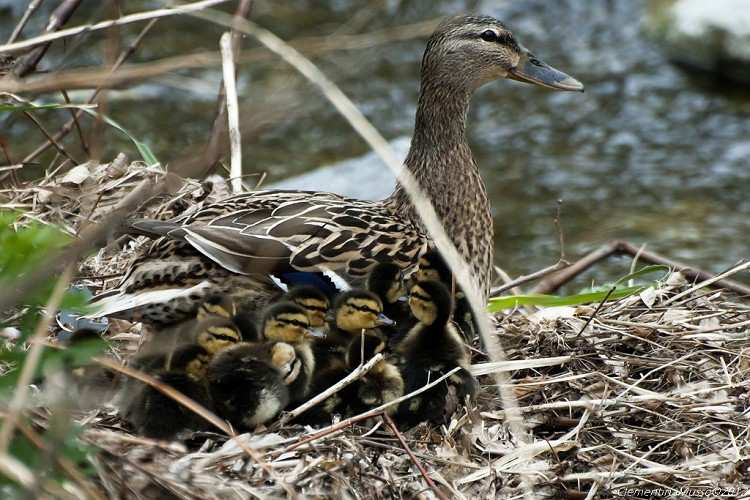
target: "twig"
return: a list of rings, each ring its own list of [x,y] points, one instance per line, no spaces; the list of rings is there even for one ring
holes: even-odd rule
[[[723,281],[726,282],[725,278],[746,270],[750,268],[750,261],[740,264],[727,271],[716,276],[711,277],[680,293],[664,301],[661,305],[665,306],[681,298],[691,294],[700,289],[714,284],[718,284]]]
[[[27,23],[30,18],[39,7],[43,0],[30,0],[24,13],[8,39],[6,43],[12,43],[19,37]]]
[[[491,289],[490,297],[494,297],[499,295],[508,290],[529,282],[542,278],[554,272],[567,267],[570,265],[567,261],[561,260],[554,264],[528,275],[521,276],[509,282]]]
[[[588,318],[577,334],[574,338],[575,339],[579,338],[581,334],[582,334],[599,312],[602,308],[611,295],[616,289],[618,287],[611,287],[605,296],[600,302],[597,307],[594,311]]]
[[[330,387],[291,411],[282,415],[279,425],[283,425],[287,422],[296,418],[311,408],[339,391],[352,383],[368,372],[379,362],[383,359],[382,353],[378,353],[364,364],[359,366],[345,377]]]
[[[75,159],[67,152],[63,146],[56,141],[46,129],[43,125],[32,113],[28,111],[24,111],[23,114],[31,121],[32,121],[47,139],[48,141],[52,143],[59,153],[63,155],[70,160],[75,164],[77,163]]]
[[[66,23],[81,4],[81,0],[63,0],[57,8],[51,14],[45,30],[46,34],[41,37],[53,35],[59,33],[58,29]],[[28,54],[14,67],[13,72],[15,76],[22,77],[34,71],[39,62],[45,54],[51,43],[40,42],[45,44],[37,47]],[[14,44],[5,44],[9,46]],[[4,52],[0,49],[0,53]]]
[[[408,394],[363,413],[349,418],[337,423],[324,428],[300,439],[285,449],[284,452],[293,450],[305,444],[316,440],[320,438],[338,431],[349,426],[357,422],[381,415],[385,409],[398,404],[412,397],[428,390],[462,369],[461,367],[456,367],[442,376],[431,382]]]
[[[224,87],[225,91],[231,155],[230,182],[234,193],[237,194],[243,192],[242,173],[241,135],[239,128],[239,116],[238,101],[235,78],[236,78],[233,52],[232,47],[232,32],[227,32],[222,35],[220,42],[222,61]]]
[[[82,149],[87,156],[90,153],[80,124],[78,118],[77,111],[73,109],[70,109],[71,118],[73,121],[78,134]],[[67,104],[71,104],[70,99],[66,90],[60,90]],[[52,137],[50,141],[55,141]]]
[[[195,176],[202,179],[214,165],[220,160],[226,139],[228,125],[227,114],[227,108],[225,87],[223,83],[220,85],[217,101],[216,115],[212,127],[211,134],[204,150],[199,160],[202,164],[201,171]],[[237,21],[247,18],[250,14],[251,9],[253,4],[252,0],[240,0],[234,15],[234,20]],[[236,67],[239,58],[240,50],[241,33],[232,27],[231,31],[232,35],[232,59]]]
[[[613,255],[625,255],[638,256],[639,259],[652,264],[665,265],[682,273],[689,279],[694,280],[706,281],[714,278],[715,274],[678,261],[674,261],[655,252],[646,250],[627,241],[621,240],[613,240],[586,255],[568,267],[553,274],[543,281],[534,289],[534,293],[551,293],[570,281],[598,262]],[[734,280],[722,278],[710,283],[742,295],[750,295],[750,287]],[[729,276],[725,273],[720,276]]]
[[[107,69],[107,74],[110,75],[118,70],[122,65],[135,51],[157,20],[153,19],[145,26],[130,45],[122,52],[113,66]],[[75,123],[75,119],[79,119],[84,111],[78,109],[75,113],[73,118],[64,124],[62,128],[54,136],[55,140],[60,140],[66,136],[72,129]],[[32,161],[46,150],[52,143],[49,140],[38,147],[31,153],[24,158],[23,163],[28,163]],[[94,91],[86,103],[90,104],[93,103],[103,88],[99,85]],[[0,81],[0,86],[2,85],[2,81]]]
[[[6,453],[15,428],[16,422],[26,403],[28,392],[28,387],[33,377],[42,355],[44,345],[38,341],[46,337],[49,327],[66,290],[72,276],[72,266],[68,266],[58,280],[45,307],[43,316],[37,325],[31,339],[32,343],[31,347],[26,355],[12,399],[9,405],[9,409],[0,431],[0,456]],[[0,311],[6,309],[0,307]]]
[[[396,436],[402,447],[406,452],[425,480],[436,496],[442,500],[448,500],[448,498],[436,485],[428,474],[424,467],[411,450],[403,436],[390,416],[384,412],[382,417],[386,424]]]
[[[151,10],[128,15],[118,18],[52,32],[18,42],[10,43],[0,46],[0,53],[12,52],[42,44],[48,44],[53,41],[86,33],[90,33],[119,26],[170,16],[188,14],[228,2],[228,0],[202,0],[196,2],[177,6]],[[47,31],[54,29],[64,23],[56,20],[54,26],[52,17]],[[65,0],[63,5],[80,3],[80,0]]]

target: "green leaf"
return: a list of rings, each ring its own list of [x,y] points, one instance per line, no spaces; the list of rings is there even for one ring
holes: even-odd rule
[[[622,277],[613,284],[605,285],[594,290],[589,290],[579,294],[566,296],[535,294],[501,296],[490,299],[488,306],[488,312],[497,312],[523,305],[529,305],[546,307],[561,306],[573,306],[606,300],[616,300],[637,294],[649,287],[655,285],[658,280],[653,281],[647,284],[624,287],[619,285],[625,282],[660,272],[664,274],[659,279],[663,279],[669,271],[668,266],[655,265],[645,267],[635,272]]]
[[[153,152],[147,144],[134,137],[128,130],[112,119],[101,113],[88,109],[83,109],[83,111],[93,116],[101,118],[106,123],[126,135],[134,144],[145,162],[150,166],[160,163]]]

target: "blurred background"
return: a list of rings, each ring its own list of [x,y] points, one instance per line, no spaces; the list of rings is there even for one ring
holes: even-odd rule
[[[419,80],[419,64],[427,36],[441,17],[470,11],[499,17],[541,59],[584,82],[586,94],[556,93],[511,82],[495,82],[479,90],[473,101],[467,133],[493,202],[497,264],[512,275],[525,274],[554,263],[559,255],[558,233],[553,222],[560,200],[567,258],[575,258],[614,238],[626,240],[717,273],[749,255],[750,222],[750,3],[745,0],[513,0],[434,0],[430,2],[399,0],[291,0],[254,2],[251,19],[297,45],[343,89],[403,156],[413,127]],[[294,71],[246,37],[238,70],[245,174],[268,173],[263,186],[279,182],[286,187],[320,188],[376,198],[389,194],[394,182],[385,167],[326,101]],[[104,111],[149,145],[165,164],[206,141],[214,118],[222,67],[217,64],[172,72],[104,94]],[[158,21],[129,62],[145,62],[203,51],[216,51],[223,28],[193,17],[172,17]],[[143,25],[133,25],[55,43],[39,69],[49,71],[104,65],[136,36]],[[153,8],[161,2],[131,0],[84,2],[66,26],[74,26]],[[14,155],[22,157],[44,140],[38,129],[18,114],[0,115],[0,135]],[[122,151],[137,160],[137,153],[124,136],[106,127],[96,131],[94,153],[106,162]],[[5,41],[26,7],[25,0],[0,0],[0,40]],[[600,282],[627,273],[628,263],[613,261],[583,278]],[[46,1],[25,29],[25,38],[40,32],[56,2]],[[24,172],[32,178],[50,167],[54,154],[49,151]],[[61,110],[38,115],[54,131],[70,116]],[[85,102],[91,91],[75,91],[69,95],[74,102]],[[74,133],[64,142],[82,159]],[[48,93],[39,100],[59,98]]]

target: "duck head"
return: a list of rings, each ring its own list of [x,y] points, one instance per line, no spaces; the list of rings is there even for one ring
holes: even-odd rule
[[[269,341],[284,342],[291,344],[297,344],[318,336],[317,332],[312,330],[307,312],[300,306],[292,302],[285,301],[274,305],[268,308],[264,316],[262,327],[263,336]]]
[[[308,316],[311,328],[319,328],[325,325],[326,316],[330,303],[326,295],[316,287],[303,285],[292,288],[285,296],[286,299],[297,304],[305,310]]]
[[[374,293],[384,302],[390,304],[394,304],[407,294],[403,278],[402,270],[398,265],[388,262],[384,262],[376,265],[369,274],[367,280],[367,289]]]
[[[242,335],[235,325],[223,318],[208,318],[199,322],[198,327],[197,343],[209,353],[214,354],[232,345],[239,343],[242,339]]]
[[[338,329],[348,332],[354,335],[358,334],[363,330],[367,330],[381,326],[389,326],[395,323],[383,314],[383,308],[381,300],[374,294],[368,291],[355,289],[341,294],[337,298],[334,307],[333,321]]]
[[[423,75],[434,81],[458,83],[463,87],[473,90],[490,81],[501,79],[511,79],[562,91],[583,91],[584,87],[579,81],[543,62],[525,47],[520,42],[511,30],[501,22],[489,16],[459,16],[449,18],[442,22],[430,38],[422,63]]]
[[[410,290],[409,295],[409,306],[412,313],[417,320],[422,323],[427,325],[447,323],[452,311],[452,301],[450,293],[447,287],[438,281],[428,281],[415,284]]]

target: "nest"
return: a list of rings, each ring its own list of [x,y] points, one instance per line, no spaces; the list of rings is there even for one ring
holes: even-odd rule
[[[276,424],[233,438],[217,433],[197,433],[189,443],[158,442],[131,434],[110,407],[84,414],[82,439],[98,447],[93,459],[98,486],[113,498],[261,498],[291,495],[362,498],[435,496],[419,467],[433,480],[443,498],[517,498],[532,489],[538,498],[591,498],[699,495],[704,498],[738,495],[750,485],[750,398],[747,389],[750,366],[750,306],[723,291],[689,283],[677,272],[663,282],[635,296],[605,304],[527,311],[520,309],[493,317],[496,331],[509,361],[489,364],[479,348],[473,349],[475,368],[483,387],[475,406],[457,411],[449,424],[440,427],[423,424],[401,434],[378,417],[345,421],[323,430]],[[5,205],[25,209],[25,218],[54,223],[74,233],[82,222],[94,221],[138,182],[163,173],[120,158],[107,165],[80,165],[60,178],[50,177],[30,190],[7,193]],[[83,262],[79,282],[98,290],[111,287],[146,239],[122,237]],[[186,181],[176,195],[150,201],[142,210],[147,217],[169,217],[228,195],[226,183],[218,177],[205,182]],[[492,371],[510,371],[527,435],[512,435],[492,376]],[[114,321],[108,334],[115,358],[126,358],[136,349],[140,336],[139,326]]]

